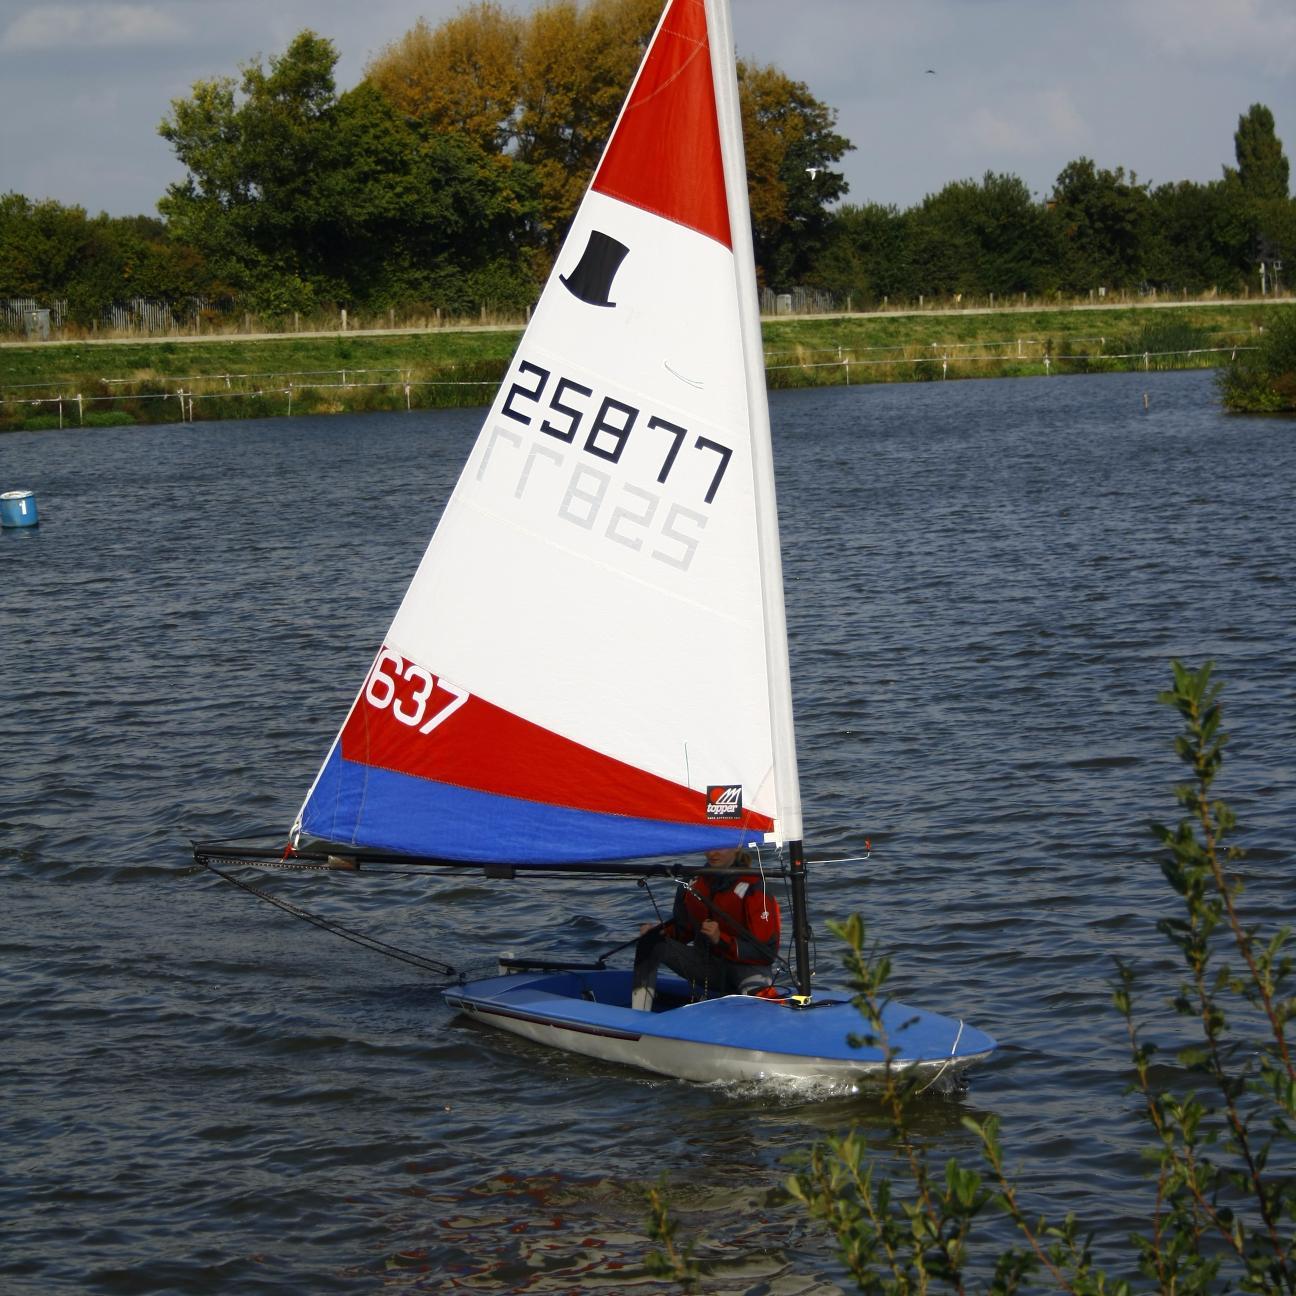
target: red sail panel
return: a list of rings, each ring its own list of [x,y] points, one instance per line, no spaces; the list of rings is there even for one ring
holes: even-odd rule
[[[342,729],[342,756],[349,761],[479,791],[580,810],[681,823],[708,824],[705,795],[597,752],[473,696],[427,734],[397,719],[390,707],[378,708],[362,696]],[[772,819],[746,810],[732,825],[767,832],[773,828]]]
[[[698,231],[728,247],[732,246],[704,5],[701,0],[672,0],[593,182],[592,189]]]

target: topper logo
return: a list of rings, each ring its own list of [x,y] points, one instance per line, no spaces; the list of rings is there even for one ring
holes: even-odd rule
[[[742,817],[742,785],[707,785],[707,796],[706,816],[708,820],[736,820]]]

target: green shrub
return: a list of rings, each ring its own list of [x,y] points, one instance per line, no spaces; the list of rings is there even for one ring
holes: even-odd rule
[[[1156,928],[1176,952],[1180,980],[1169,1003],[1198,1041],[1176,1053],[1180,1072],[1166,1089],[1154,1061],[1157,1050],[1134,1017],[1132,971],[1118,962],[1112,1000],[1127,1024],[1137,1094],[1150,1133],[1148,1153],[1156,1178],[1155,1203],[1144,1233],[1132,1235],[1131,1265],[1161,1293],[1296,1292],[1296,1065],[1287,1029],[1296,1015],[1288,927],[1265,933],[1244,921],[1238,903],[1242,887],[1235,865],[1243,852],[1226,844],[1236,824],[1230,808],[1211,794],[1227,740],[1210,662],[1195,672],[1173,662],[1173,686],[1158,699],[1178,711],[1184,724],[1175,749],[1192,774],[1175,792],[1184,817],[1176,826],[1151,825],[1164,850],[1161,871],[1180,902],[1176,915],[1159,921]],[[1003,1293],[1046,1286],[1086,1296],[1130,1293],[1131,1282],[1094,1267],[1089,1239],[1072,1216],[1055,1226],[1029,1215],[1004,1167],[996,1119],[962,1121],[980,1141],[986,1166],[979,1172],[949,1160],[941,1171],[931,1166],[914,1131],[917,1090],[901,1071],[888,1071],[881,1097],[905,1173],[893,1180],[872,1164],[866,1142],[854,1132],[814,1146],[806,1169],[789,1179],[788,1190],[835,1237],[852,1277],[863,1291],[918,1293],[934,1287],[963,1292],[972,1266],[993,1277],[988,1290]],[[890,962],[867,952],[865,925],[856,915],[833,929],[846,940],[855,1000],[875,1036],[885,1039],[880,1013]],[[974,1255],[974,1227],[987,1209],[1007,1214],[1023,1241],[996,1255]]]
[[[1296,307],[1275,311],[1262,335],[1257,350],[1241,353],[1217,378],[1225,407],[1236,412],[1296,412]]]

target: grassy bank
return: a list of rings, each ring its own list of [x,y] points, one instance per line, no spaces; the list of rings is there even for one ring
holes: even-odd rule
[[[520,328],[476,329],[201,340],[22,346],[0,348],[0,430],[363,411],[481,405],[490,400],[521,334]],[[1237,349],[1255,345],[1270,310],[1255,302],[1214,306],[1197,304],[1153,310],[1124,306],[1102,309],[859,315],[768,320],[764,326],[767,376],[771,388],[1137,369],[1203,367],[1227,363]]]

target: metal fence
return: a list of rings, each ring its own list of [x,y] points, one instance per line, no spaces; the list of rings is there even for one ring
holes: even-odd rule
[[[767,287],[761,290],[760,311],[765,316],[780,315],[831,313],[837,308],[832,294],[824,291],[800,287],[788,292],[778,293]]]
[[[66,318],[66,300],[56,300],[43,305],[35,298],[0,299],[0,331],[22,335],[41,340],[48,338],[51,330],[62,329]]]
[[[100,313],[98,322],[104,329],[127,333],[167,333],[177,328],[189,327],[213,306],[207,298],[191,297],[176,302],[139,298],[112,303]],[[0,332],[44,340],[54,331],[61,331],[68,321],[68,305],[66,299],[54,299],[43,303],[34,298],[0,299]]]

